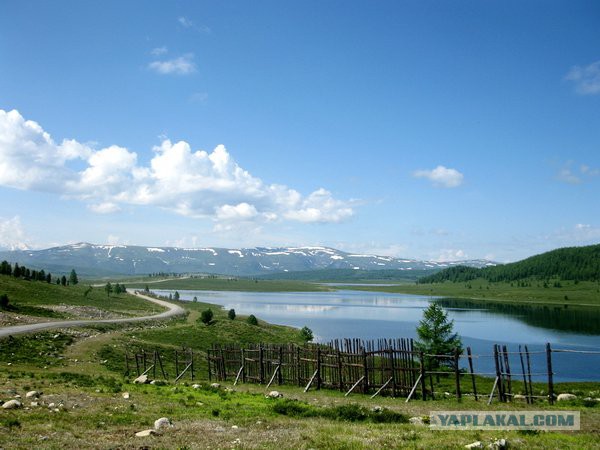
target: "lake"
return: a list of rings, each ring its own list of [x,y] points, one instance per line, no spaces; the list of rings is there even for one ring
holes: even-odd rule
[[[595,309],[536,306],[437,298],[414,295],[345,290],[326,292],[293,292],[275,293],[216,291],[193,291],[179,290],[181,300],[192,300],[195,295],[199,301],[221,305],[226,309],[235,309],[236,313],[244,315],[252,314],[271,323],[300,327],[307,326],[313,330],[317,342],[328,342],[333,339],[350,337],[366,339],[409,337],[416,338],[416,327],[421,319],[423,311],[432,302],[439,302],[454,322],[456,332],[461,336],[464,346],[470,346],[474,354],[491,355],[493,343],[508,345],[510,351],[518,351],[518,344],[527,344],[531,352],[541,352],[546,342],[550,342],[553,348],[600,351],[600,312]],[[568,353],[553,353],[553,366],[556,381],[598,379],[597,373],[600,366],[600,355],[587,355]],[[494,372],[493,358],[483,357],[475,360],[475,372]],[[546,372],[545,354],[535,353],[532,357],[532,372]],[[520,372],[518,356],[510,362],[514,372]],[[167,295],[175,291],[154,291],[160,295]]]

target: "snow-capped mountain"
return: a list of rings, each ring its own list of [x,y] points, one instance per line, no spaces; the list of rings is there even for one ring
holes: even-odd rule
[[[385,256],[354,254],[326,247],[246,248],[239,249],[213,248],[150,247],[125,245],[97,245],[86,243],[79,243],[41,250],[17,250],[0,252],[0,259],[52,271],[69,271],[74,267],[82,274],[98,275],[111,274],[129,275],[155,273],[206,273],[245,276],[324,269],[344,269],[367,270],[396,269],[401,271],[441,269],[458,264],[480,267],[496,264],[485,260],[476,260],[445,262],[423,261]]]

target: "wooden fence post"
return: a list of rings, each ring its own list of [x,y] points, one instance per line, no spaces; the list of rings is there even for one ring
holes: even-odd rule
[[[260,343],[259,346],[259,383],[262,384],[264,383],[264,361],[263,363],[264,355],[264,351],[263,347]]]
[[[468,360],[470,373],[471,375],[472,384],[474,395],[475,400],[478,401],[478,397],[476,383],[476,379],[474,373],[472,357],[471,348],[467,347]]]
[[[551,405],[554,404],[554,386],[553,382],[552,359],[552,352],[550,343],[547,343],[546,346],[547,365],[548,377],[548,390],[549,402]]]
[[[427,395],[426,395],[425,374],[425,368],[424,355],[422,351],[419,352],[420,364],[420,380],[421,384],[422,400],[426,400]]]
[[[455,374],[456,396],[457,400],[461,402],[461,396],[460,377],[459,362],[460,352],[458,348],[456,348],[454,352],[454,358]]]
[[[363,374],[364,378],[363,385],[363,393],[368,393],[369,384],[368,369],[368,363],[366,350],[363,346],[362,354],[363,364]]]
[[[498,398],[501,403],[503,400],[502,389],[502,385],[501,372],[499,363],[498,346],[497,344],[494,344],[494,358],[496,374],[498,393]]]
[[[320,346],[318,347],[317,348],[317,390],[321,389],[322,382],[321,373],[321,350]]]
[[[341,357],[341,353],[339,349],[337,349],[337,366],[338,372],[339,390],[344,393],[343,375],[343,371]]]

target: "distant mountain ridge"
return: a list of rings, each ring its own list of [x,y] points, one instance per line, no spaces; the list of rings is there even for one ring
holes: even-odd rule
[[[87,243],[78,243],[40,250],[17,250],[0,252],[0,259],[56,272],[66,272],[74,268],[82,275],[94,276],[115,275],[133,275],[155,273],[200,273],[242,276],[256,276],[269,274],[327,269],[376,270],[387,269],[403,271],[439,270],[459,264],[475,267],[484,267],[496,264],[485,260],[439,262],[350,253],[326,247],[283,247],[271,248],[265,247],[234,249],[222,248],[198,248],[152,247],[125,245],[98,245]]]
[[[560,248],[530,257],[517,262],[492,267],[478,268],[461,265],[450,267],[436,273],[420,279],[419,283],[432,283],[448,281],[459,282],[469,281],[478,278],[483,278],[491,282],[524,280],[532,278],[548,280],[553,279],[588,281],[600,281],[600,244],[585,246]]]

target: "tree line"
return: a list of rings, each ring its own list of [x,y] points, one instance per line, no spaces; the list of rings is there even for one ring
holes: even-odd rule
[[[465,266],[456,266],[445,269],[437,273],[419,279],[417,283],[435,283],[447,281],[458,282],[467,282],[479,278],[492,282],[508,282],[534,278],[534,279],[547,280],[558,279],[580,281],[595,281],[600,282],[600,244],[591,246],[562,248],[530,257],[518,262],[495,266],[491,266],[479,269]]]
[[[49,283],[53,283],[53,278],[50,272],[46,273],[44,269],[39,270],[27,268],[26,266],[22,265],[21,266],[16,262],[13,266],[7,261],[5,260],[0,263],[0,275],[12,276],[15,278],[23,279],[29,281],[39,281]],[[68,278],[64,275],[55,277],[54,282],[58,285],[66,286],[67,285],[76,285],[79,281],[76,271],[73,268]]]

